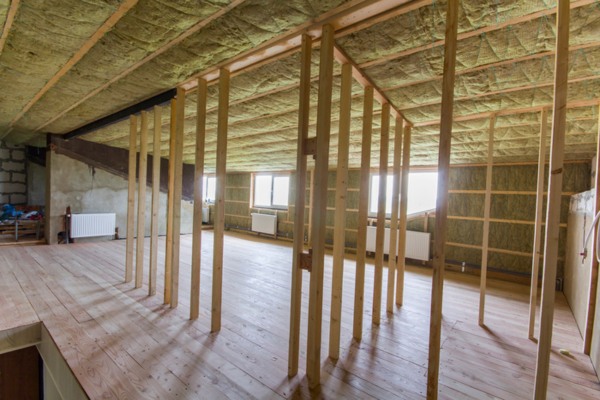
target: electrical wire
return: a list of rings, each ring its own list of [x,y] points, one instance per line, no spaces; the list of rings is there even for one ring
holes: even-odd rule
[[[587,247],[590,237],[591,237],[597,223],[600,218],[600,212],[598,212],[594,218],[592,222],[591,226],[585,238],[582,252],[580,253],[583,258],[582,262],[587,256]],[[600,252],[597,250],[600,249],[600,235],[596,235],[596,258],[599,263],[600,261]]]

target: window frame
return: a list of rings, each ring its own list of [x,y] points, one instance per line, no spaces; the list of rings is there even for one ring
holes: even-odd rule
[[[263,172],[259,173],[252,173],[252,186],[250,203],[252,208],[261,209],[288,210],[290,205],[290,199],[289,194],[291,175],[289,172]],[[256,178],[260,176],[271,176],[271,182],[270,205],[256,205]],[[284,177],[288,179],[288,186],[287,205],[274,205],[273,202],[275,182],[275,178],[279,177]]]
[[[215,204],[216,196],[216,175],[214,174],[204,174],[203,177],[203,187],[202,198],[202,202],[210,205]],[[210,179],[214,179],[215,183],[215,198],[209,201],[208,194],[209,181]]]

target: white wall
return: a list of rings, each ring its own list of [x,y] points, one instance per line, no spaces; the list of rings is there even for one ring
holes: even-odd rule
[[[568,229],[565,265],[564,287],[563,290],[575,317],[579,329],[583,337],[587,316],[587,307],[589,296],[590,274],[592,250],[591,240],[587,247],[588,251],[588,256],[583,263],[580,255],[584,238],[590,227],[593,219],[593,212],[594,192],[590,190],[571,197],[567,231]]]

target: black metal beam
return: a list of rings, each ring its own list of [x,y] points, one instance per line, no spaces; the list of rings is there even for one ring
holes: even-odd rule
[[[63,135],[62,138],[66,140],[72,139],[100,129],[104,127],[127,119],[130,115],[139,113],[140,111],[151,109],[152,107],[166,103],[176,96],[176,89],[174,88],[159,94],[102,118],[75,129]]]

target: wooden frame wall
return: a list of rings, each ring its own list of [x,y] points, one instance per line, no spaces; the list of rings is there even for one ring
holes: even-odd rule
[[[130,115],[130,122],[129,146],[128,169],[128,193],[127,216],[126,250],[125,275],[125,282],[131,282],[133,278],[134,235],[135,229],[134,225],[135,221],[135,197],[136,175],[137,132],[137,119],[135,115]]]
[[[179,279],[180,245],[181,211],[182,189],[182,182],[183,162],[182,158],[183,152],[185,109],[185,91],[181,88],[177,88],[177,94],[175,112],[175,146],[173,168],[173,185],[171,190],[173,191],[172,201],[173,205],[172,214],[172,236],[171,241],[172,245],[171,252],[171,294],[170,305],[172,309],[178,307]]]
[[[326,226],[327,188],[331,115],[331,104],[333,85],[333,66],[334,28],[330,25],[324,25],[322,33],[319,69],[319,84],[317,116],[315,173],[312,236],[313,242],[309,294],[307,357],[307,376],[310,389],[320,385],[321,353],[321,341],[323,285]]]
[[[386,212],[387,177],[388,167],[389,145],[389,130],[390,108],[389,102],[382,105],[381,122],[380,141],[379,178],[378,208],[377,213],[376,239],[373,298],[372,311],[372,323],[376,325],[380,324],[383,274],[384,251]]]
[[[348,183],[348,167],[349,149],[352,88],[352,66],[347,63],[342,65],[342,77],[340,97],[340,117],[338,139],[338,160],[336,172],[336,184],[334,225],[332,287],[330,321],[329,356],[333,359],[337,359],[339,354],[341,323],[343,276],[344,266],[345,242],[346,203]]]
[[[402,306],[403,302],[404,285],[405,265],[406,241],[407,219],[408,190],[410,166],[411,136],[412,125],[405,122],[403,136],[401,180],[399,222],[399,233],[397,254],[398,254],[396,269],[396,305]]]
[[[543,217],[544,193],[544,178],[546,150],[547,122],[547,109],[543,108],[541,111],[540,137],[538,161],[537,186],[536,191],[536,205],[534,231],[534,236],[530,293],[529,319],[528,334],[529,339],[534,339],[534,335],[536,316],[538,284],[539,268],[541,249],[542,227]]]
[[[164,287],[164,304],[171,304],[172,258],[172,250],[173,246],[172,242],[173,234],[173,215],[174,203],[173,203],[175,172],[175,163],[176,115],[176,100],[172,99],[170,103],[170,127],[169,150],[168,186],[167,211],[166,220],[167,218],[166,235]]]
[[[306,190],[307,166],[307,154],[306,147],[308,136],[310,103],[312,38],[305,34],[302,38],[299,108],[298,117],[298,131],[297,164],[295,190],[295,204],[293,250],[290,314],[290,325],[288,359],[288,376],[295,376],[298,372],[300,332],[301,303],[302,287],[302,259],[306,256],[304,252],[304,221]]]
[[[216,332],[220,330],[221,326],[222,284],[223,262],[225,218],[225,194],[226,172],[227,143],[228,127],[229,103],[230,74],[229,70],[222,68],[220,72],[219,85],[217,139],[216,182],[214,232],[213,263],[212,299],[211,312],[211,331]]]
[[[448,187],[453,117],[453,106],[458,20],[458,0],[449,0],[447,6],[444,57],[444,71],[442,85],[442,99],[440,127],[437,199],[433,256],[432,296],[431,303],[428,371],[427,382],[427,398],[435,400],[438,395],[438,384],[440,353],[443,293],[445,262],[445,249],[448,203]]]
[[[153,147],[152,180],[151,218],[151,233],[150,248],[149,271],[149,296],[156,295],[156,288],[157,270],[159,221],[158,221],[160,201],[160,167],[161,159],[160,155],[161,139],[162,115],[162,108],[159,106],[154,106],[154,126]]]
[[[403,134],[403,120],[400,118],[396,118],[395,123],[394,149],[393,158],[393,181],[390,226],[390,242],[388,260],[388,273],[387,290],[386,309],[387,313],[393,313],[394,309],[394,301],[396,273],[396,267],[398,251],[398,224],[399,202],[401,178],[402,132]]]
[[[373,113],[373,96],[374,90],[372,86],[366,86],[364,90],[363,117],[361,152],[361,163],[357,236],[356,274],[355,281],[354,307],[353,326],[353,335],[354,339],[359,340],[362,338],[364,298],[366,243],[368,211],[370,169],[372,125]]]
[[[195,155],[194,194],[192,246],[191,275],[190,308],[190,319],[194,320],[198,318],[199,314],[200,285],[201,255],[202,216],[203,200],[204,155],[205,152],[206,116],[207,92],[207,81],[199,77],[198,83],[197,100],[196,150]]]
[[[491,198],[493,171],[493,157],[494,139],[495,115],[490,116],[488,135],[488,150],[486,172],[486,184],[484,202],[483,231],[482,244],[482,259],[480,279],[480,293],[478,325],[484,326],[485,302],[487,279],[488,253],[490,218]]]
[[[140,150],[138,168],[138,196],[137,219],[136,263],[135,282],[135,287],[138,288],[142,287],[144,260],[145,217],[146,205],[147,168],[147,150],[148,116],[146,111],[141,111],[141,118],[140,143]]]
[[[548,200],[546,222],[546,231],[544,251],[544,269],[542,288],[540,327],[534,390],[534,400],[545,400],[547,391],[554,311],[556,270],[557,266],[561,195],[562,195],[562,181],[564,170],[564,154],[566,123],[568,76],[569,46],[569,32],[570,4],[569,0],[559,0],[557,18],[557,38],[556,42],[555,75],[552,134],[550,157],[550,173],[548,191]]]

